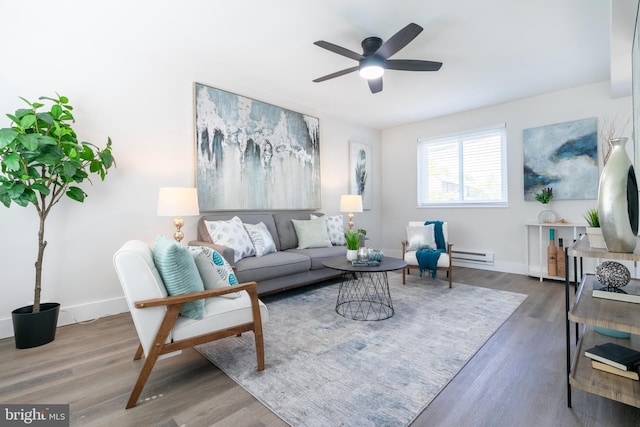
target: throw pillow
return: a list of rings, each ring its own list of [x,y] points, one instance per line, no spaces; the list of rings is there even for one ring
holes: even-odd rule
[[[344,233],[344,224],[343,215],[337,215],[333,216],[325,216],[327,223],[327,231],[331,241],[332,245],[342,246],[346,245],[346,241]],[[311,213],[311,219],[319,218],[319,217]]]
[[[234,251],[234,263],[245,257],[251,256],[255,255],[255,250],[249,236],[246,231],[240,218],[234,216],[231,220],[225,221],[204,221],[211,239],[214,243],[232,248]]]
[[[271,234],[263,222],[259,222],[258,224],[250,224],[244,223],[244,226],[249,235],[255,249],[255,255],[258,257],[265,255],[269,253],[276,252],[276,246]]]
[[[204,290],[204,285],[201,278],[194,260],[188,249],[175,241],[159,234],[154,242],[153,255],[154,262],[159,271],[169,295],[171,296],[191,293]],[[202,319],[204,310],[204,299],[184,303],[181,309],[180,314],[186,317],[194,319]]]
[[[202,246],[190,246],[189,249],[193,257],[204,285],[204,289],[209,289],[224,288],[238,283],[230,265],[228,268],[231,272],[230,275],[223,261],[219,266],[214,261],[214,253],[217,254],[217,258],[224,259],[218,252],[210,248]],[[237,292],[221,295],[221,297],[233,299],[237,298],[241,295]],[[233,277],[233,283],[231,283],[230,276]]]
[[[331,247],[332,244],[327,232],[326,217],[319,217],[319,218],[307,220],[299,220],[293,219],[291,220],[295,228],[298,240],[298,249],[314,248],[319,247]]]
[[[436,249],[437,248],[435,240],[434,224],[423,226],[407,226],[406,229],[408,245],[406,250],[432,249]]]

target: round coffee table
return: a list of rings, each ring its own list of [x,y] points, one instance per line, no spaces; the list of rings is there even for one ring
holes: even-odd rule
[[[324,267],[342,271],[342,276],[336,306],[336,312],[344,317],[350,318],[354,320],[383,320],[391,317],[394,313],[388,282],[387,272],[404,268],[408,264],[403,260],[385,256],[378,266],[354,266],[346,257],[342,256],[329,259],[323,262]]]

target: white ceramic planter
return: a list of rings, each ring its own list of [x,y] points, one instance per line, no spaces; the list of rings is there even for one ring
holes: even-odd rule
[[[357,259],[358,250],[347,250],[346,256],[347,260],[352,261]]]
[[[604,238],[602,234],[602,229],[598,227],[586,227],[586,232],[591,248],[598,249],[607,249]]]

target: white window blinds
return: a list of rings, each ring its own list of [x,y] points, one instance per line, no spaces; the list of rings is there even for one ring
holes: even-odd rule
[[[505,124],[496,126],[432,138],[419,139],[417,147],[418,167],[418,206],[422,207],[444,205],[481,205],[502,206],[507,204],[506,129]]]

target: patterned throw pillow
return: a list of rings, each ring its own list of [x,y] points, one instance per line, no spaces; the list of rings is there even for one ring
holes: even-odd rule
[[[265,255],[269,253],[276,252],[276,247],[272,237],[266,226],[262,221],[257,224],[250,224],[244,223],[244,226],[249,235],[255,249],[255,255],[258,257]]]
[[[189,250],[175,241],[159,234],[154,242],[153,255],[154,262],[162,278],[167,291],[170,296],[185,294],[204,290],[204,285],[201,278],[194,260]],[[184,303],[181,309],[180,314],[186,317],[194,319],[202,319],[204,311],[204,299]]]
[[[435,249],[437,248],[435,240],[435,225],[433,224],[423,226],[407,226],[406,228],[408,245],[407,250],[431,249]]]
[[[337,215],[333,216],[325,216],[327,223],[327,230],[332,244],[338,246],[342,246],[346,245],[346,241],[344,233],[344,224],[343,215]],[[319,218],[320,217],[311,213],[311,219]]]
[[[242,258],[255,255],[255,250],[251,240],[244,227],[242,222],[239,217],[235,216],[230,220],[226,221],[204,221],[212,241],[216,244],[226,246],[232,248],[234,252],[234,262],[238,262]]]
[[[194,259],[200,275],[202,279],[205,289],[210,289],[223,288],[237,284],[239,284],[231,267],[218,252],[208,247],[200,246],[190,246],[188,248]],[[221,297],[233,299],[237,298],[241,295],[237,292],[221,295]]]

